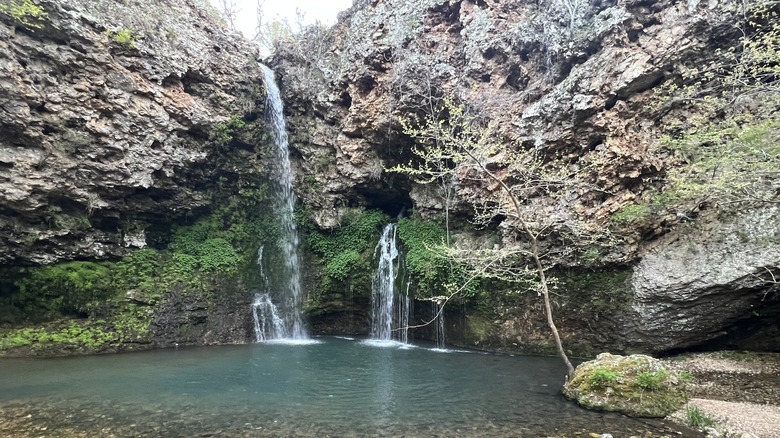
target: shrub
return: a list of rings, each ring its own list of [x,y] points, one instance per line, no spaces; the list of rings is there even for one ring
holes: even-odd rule
[[[57,312],[68,315],[77,315],[88,314],[114,293],[111,278],[111,271],[107,264],[75,261],[57,265],[30,269],[27,276],[21,278],[15,283],[19,291],[16,299],[27,312],[33,312],[39,308],[44,313]]]
[[[695,406],[688,406],[686,409],[686,418],[688,425],[692,427],[697,429],[701,429],[705,427],[709,427],[713,426],[716,422],[715,420],[707,415]]]
[[[225,122],[219,123],[215,125],[211,134],[211,138],[218,146],[225,146],[229,144],[241,130],[245,128],[247,124],[240,116],[233,115]]]
[[[113,33],[113,40],[118,44],[126,48],[131,49],[135,47],[135,40],[131,30],[126,28],[123,28]]]

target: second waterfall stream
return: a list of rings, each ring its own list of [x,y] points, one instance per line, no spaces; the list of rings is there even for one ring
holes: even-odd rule
[[[393,341],[408,343],[408,328],[412,301],[409,297],[403,274],[403,259],[399,251],[396,224],[389,224],[385,227],[375,250],[375,259],[379,260],[372,285],[372,316],[371,335],[374,340],[387,342]]]

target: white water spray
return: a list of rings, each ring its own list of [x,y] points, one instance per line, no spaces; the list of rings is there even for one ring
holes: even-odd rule
[[[282,322],[283,331],[274,330],[266,331],[264,336],[270,333],[272,337],[263,340],[286,338],[299,340],[308,338],[302,319],[301,309],[303,300],[300,282],[299,239],[294,216],[294,209],[296,198],[292,188],[293,176],[289,154],[289,145],[280,90],[276,84],[273,71],[265,66],[261,66],[267,91],[266,108],[266,116],[274,134],[276,172],[275,203],[280,226],[284,264],[281,268],[283,281],[282,290],[278,294],[274,294],[278,301],[278,306],[274,305],[269,294],[258,295],[261,299],[256,299],[252,306],[254,318],[268,317],[273,319],[265,323],[255,324],[256,330],[265,327],[276,327],[276,322],[273,318],[278,317]],[[258,262],[262,263],[262,255],[258,253]],[[256,338],[262,337],[256,332]]]
[[[275,339],[283,339],[288,337],[284,321],[280,316],[277,308],[273,303],[268,294],[257,294],[252,304],[252,312],[256,342],[263,342]]]
[[[384,228],[383,233],[376,247],[374,257],[378,259],[378,264],[372,285],[372,325],[371,332],[372,338],[381,341],[389,341],[396,340],[404,343],[408,342],[408,324],[411,311],[411,301],[408,296],[408,288],[403,294],[399,293],[397,286],[399,273],[401,265],[397,243],[397,225],[389,224]]]

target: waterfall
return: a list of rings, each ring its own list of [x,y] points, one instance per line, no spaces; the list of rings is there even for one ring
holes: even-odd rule
[[[285,322],[280,316],[277,308],[273,303],[268,294],[257,294],[252,304],[252,312],[256,342],[262,342],[275,339],[283,339],[289,337],[285,326]]]
[[[265,66],[261,66],[267,91],[266,108],[266,117],[272,129],[275,146],[275,205],[280,225],[283,266],[278,267],[282,272],[280,290],[273,294],[276,298],[278,306],[274,305],[269,294],[258,295],[252,306],[254,318],[272,318],[255,324],[257,339],[277,339],[281,338],[304,339],[308,337],[302,321],[302,301],[299,247],[299,238],[294,216],[294,209],[296,198],[292,188],[293,176],[289,155],[289,146],[280,91],[276,83],[273,71]],[[258,254],[258,262],[262,264],[262,247]],[[277,330],[277,321],[284,330]],[[265,331],[264,327],[274,329]],[[259,328],[263,333],[257,332]]]
[[[371,332],[372,338],[382,341],[396,340],[404,343],[408,342],[408,326],[411,309],[411,300],[408,295],[408,289],[402,294],[397,291],[399,273],[401,265],[397,243],[397,225],[389,224],[384,229],[381,237],[375,249],[374,257],[379,261],[372,285],[372,323]]]
[[[436,348],[443,349],[445,348],[445,332],[444,315],[443,308],[444,304],[442,302],[432,301],[432,314],[435,319],[434,324],[434,340],[436,344]]]

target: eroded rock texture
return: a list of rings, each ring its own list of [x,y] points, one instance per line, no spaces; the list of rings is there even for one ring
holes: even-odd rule
[[[168,0],[152,4],[142,1],[43,0],[38,2],[47,16],[32,27],[0,14],[0,230],[0,262],[47,264],[60,260],[105,258],[125,254],[128,248],[145,247],[150,229],[167,227],[176,219],[208,203],[206,191],[219,177],[259,171],[251,146],[225,155],[210,138],[215,125],[232,117],[261,113],[264,96],[255,50],[243,40],[227,33],[207,10],[188,0]]]
[[[684,112],[663,107],[658,92],[661,86],[679,80],[681,67],[706,63],[718,49],[734,46],[740,34],[734,24],[737,18],[726,3],[711,1],[591,1],[573,13],[561,2],[439,0],[407,1],[357,1],[331,33],[312,33],[301,43],[283,47],[275,60],[285,89],[294,146],[300,154],[298,189],[306,204],[313,206],[313,219],[323,227],[337,227],[346,205],[380,207],[393,214],[412,207],[426,218],[442,214],[445,205],[434,185],[425,186],[385,170],[411,158],[409,137],[404,134],[398,119],[428,112],[446,96],[455,97],[481,118],[493,121],[519,147],[540,150],[549,159],[578,164],[576,196],[563,203],[543,198],[524,199],[527,217],[556,217],[563,223],[575,217],[595,227],[611,227],[609,217],[632,203],[645,203],[665,185],[665,171],[678,164],[659,147],[659,139]],[[654,211],[642,225],[623,228],[621,240],[598,254],[601,266],[623,269],[636,265],[633,277],[620,284],[605,312],[595,314],[575,298],[557,298],[565,337],[571,346],[584,342],[593,347],[657,352],[694,345],[719,337],[729,327],[758,308],[776,302],[777,245],[775,238],[743,240],[716,236],[732,235],[765,211],[730,220],[703,214],[697,225],[718,231],[703,235],[686,223],[687,211]],[[545,331],[540,312],[529,312],[526,306],[504,307],[480,345],[515,346],[542,341]],[[460,181],[454,215],[463,217],[495,187],[476,181]],[[496,227],[505,241],[518,228],[508,220]],[[779,225],[776,219],[762,222],[769,236],[776,236]],[[687,239],[701,254],[695,257],[680,246]],[[568,267],[593,268],[580,260],[571,260]]]

